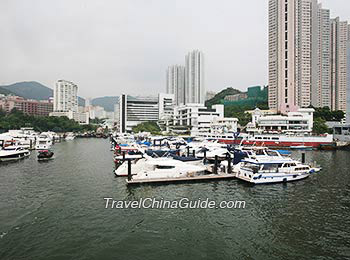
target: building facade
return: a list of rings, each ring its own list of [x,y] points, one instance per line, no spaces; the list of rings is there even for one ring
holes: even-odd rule
[[[340,21],[339,17],[331,20],[331,80],[332,110],[339,110],[346,111],[346,103],[347,75],[348,71],[347,66],[347,49],[348,29],[348,25],[347,21]]]
[[[201,104],[194,103],[175,107],[174,111],[173,124],[171,131],[179,134],[184,133],[189,133],[193,136],[199,136],[202,134],[206,134],[210,132],[211,125],[214,119],[214,118],[223,119],[224,117],[224,105],[213,105],[212,108],[208,108]]]
[[[301,108],[296,112],[288,112],[287,115],[278,115],[266,114],[262,111],[257,108],[256,110],[252,112],[252,122],[248,123],[246,131],[249,133],[274,133],[272,134],[281,133],[311,133],[313,128],[313,117],[314,109],[310,108]]]
[[[323,9],[321,4],[315,4],[312,15],[316,18],[312,21],[315,23],[312,30],[312,35],[314,35],[312,45],[312,75],[311,98],[311,104],[315,107],[332,107],[331,96],[331,45],[330,38],[331,34],[330,19],[330,11],[327,9]]]
[[[161,119],[164,119],[171,116],[173,112],[174,96],[173,94],[160,94],[156,97],[145,97],[137,96],[135,97],[123,94],[119,98],[119,103],[115,107],[116,120],[119,132],[123,133],[132,131],[132,127],[144,122],[157,122]]]
[[[4,110],[6,113],[11,112],[11,110],[15,109],[29,115],[48,116],[53,110],[53,103],[48,100],[28,100],[21,97],[15,96],[4,96],[0,97],[0,109]]]
[[[55,85],[54,94],[54,111],[61,112],[67,112],[69,111],[78,112],[78,100],[77,93],[78,89],[77,85],[71,82],[64,80],[58,80]]]
[[[204,56],[202,52],[198,50],[193,50],[195,51],[190,52],[186,55],[185,62],[185,104],[192,103],[204,104],[205,100],[205,96],[204,75]]]
[[[347,64],[346,59],[348,27],[347,22],[343,22],[338,19],[330,19],[330,11],[321,7],[317,0],[269,0],[269,71],[269,107],[284,113],[295,111],[300,107],[308,107],[312,105],[316,107],[329,107],[333,110],[346,110],[346,82]]]
[[[78,89],[77,85],[72,82],[64,80],[58,80],[55,85],[54,94],[54,111],[50,113],[50,116],[55,116],[59,117],[64,116],[74,120],[80,124],[89,124],[89,113],[84,111],[84,108],[78,106],[78,97],[77,95]]]
[[[168,67],[166,75],[166,93],[169,94],[173,94],[175,98],[175,104],[177,105],[184,104],[185,102],[185,67],[183,66],[176,65]]]

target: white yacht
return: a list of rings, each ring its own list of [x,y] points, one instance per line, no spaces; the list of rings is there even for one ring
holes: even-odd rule
[[[1,148],[0,149],[0,162],[8,161],[17,160],[27,157],[30,155],[30,151],[21,147],[17,146],[9,146]]]
[[[299,180],[307,178],[311,173],[321,170],[318,168],[313,168],[308,165],[302,164],[299,162],[294,160],[274,159],[267,160],[265,159],[252,159],[246,158],[239,164],[236,175],[237,178],[254,184],[263,184],[272,183],[287,182]]]
[[[75,137],[74,133],[70,132],[69,134],[68,132],[65,138],[66,141],[70,141],[75,139]]]
[[[52,145],[52,140],[49,135],[44,134],[40,134],[37,139],[36,142],[36,150],[45,150],[50,149],[50,148]]]
[[[204,174],[207,169],[205,166],[198,165],[186,163],[181,161],[170,158],[148,158],[143,158],[136,161],[132,162],[131,170],[132,178],[137,180],[144,179],[151,179],[172,178],[185,177],[191,175],[195,175]],[[128,170],[128,164],[126,160],[124,163],[115,170],[115,174],[118,176],[127,176]]]

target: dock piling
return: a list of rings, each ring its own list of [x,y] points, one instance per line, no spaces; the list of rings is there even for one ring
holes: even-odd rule
[[[128,181],[130,181],[132,177],[131,172],[131,161],[129,158],[128,163]]]
[[[229,155],[228,153],[228,159],[227,157],[228,161],[228,171],[227,169],[229,175],[230,174],[232,173],[231,156],[230,153]]]
[[[190,149],[191,148],[187,147],[187,157],[191,156],[190,155]]]
[[[304,165],[305,161],[305,152],[303,152],[302,155],[302,162]]]
[[[214,170],[214,174],[217,174],[218,172],[218,155],[215,155]]]

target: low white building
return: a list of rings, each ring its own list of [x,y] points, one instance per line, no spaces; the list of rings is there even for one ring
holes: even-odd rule
[[[278,115],[264,114],[261,110],[257,108],[252,114],[252,122],[248,123],[246,131],[250,133],[311,133],[313,128],[313,114],[315,110],[312,108],[301,108],[296,112],[288,112],[287,115]]]
[[[115,107],[115,116],[118,129],[119,127],[119,132],[123,133],[132,131],[132,127],[144,122],[157,122],[161,119],[164,120],[172,117],[173,113],[174,95],[172,94],[160,94],[157,96],[150,96],[146,97],[136,96],[135,97],[123,94],[119,99],[119,103]]]
[[[69,118],[70,119],[72,119],[80,124],[89,124],[89,113],[86,112],[84,113],[70,111],[64,112],[55,111],[50,113],[50,116],[54,116],[59,117],[65,116]]]
[[[238,119],[234,118],[224,118],[224,105],[214,105],[210,108],[205,107],[203,104],[187,104],[175,107],[174,112],[173,122],[170,128],[171,131],[178,134],[186,133],[190,133],[191,136],[199,136],[208,137],[212,135],[220,135],[224,133],[235,132],[237,131],[237,125]]]

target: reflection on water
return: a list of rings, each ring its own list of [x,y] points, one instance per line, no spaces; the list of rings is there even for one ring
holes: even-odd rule
[[[325,151],[317,151],[307,152],[307,161],[316,161],[324,168],[320,173],[300,182],[270,185],[254,186],[235,180],[205,183],[127,187],[124,178],[116,178],[113,174],[113,163],[108,141],[99,139],[82,139],[54,145],[56,159],[43,163],[38,163],[34,152],[30,158],[14,163],[0,165],[0,259],[201,259],[312,259],[316,258],[329,259],[344,259],[350,256],[350,159],[350,152],[342,151],[331,152]],[[246,209],[104,209],[105,204],[104,197],[112,197],[117,200],[133,200],[148,197],[162,198],[172,200],[186,197],[190,199],[231,200],[246,200]],[[300,152],[294,152],[293,157],[301,158]]]

